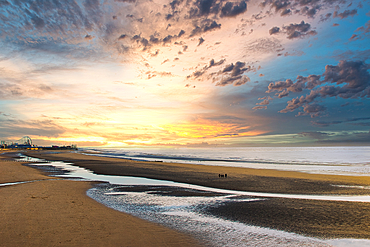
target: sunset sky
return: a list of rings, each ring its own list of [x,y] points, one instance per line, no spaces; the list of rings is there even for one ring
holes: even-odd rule
[[[39,145],[75,143],[79,146],[130,146],[134,145],[193,146],[339,145],[370,145],[370,1],[316,0],[267,1],[189,0],[0,0],[0,26],[0,140],[16,140],[27,134]]]

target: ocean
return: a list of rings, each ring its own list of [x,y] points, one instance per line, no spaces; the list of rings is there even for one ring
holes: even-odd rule
[[[370,146],[349,146],[345,147],[238,147],[194,148],[82,148],[81,150],[96,153],[95,155],[128,159],[152,161],[157,161],[187,163],[202,165],[225,166],[240,167],[262,169],[271,169],[321,174],[368,176],[370,173]]]

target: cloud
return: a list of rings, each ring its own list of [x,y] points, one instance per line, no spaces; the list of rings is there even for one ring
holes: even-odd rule
[[[234,86],[239,86],[244,84],[250,81],[250,78],[242,74],[251,69],[250,66],[246,66],[246,63],[238,61],[238,62],[226,65],[223,69],[208,75],[213,77],[213,82],[218,86],[225,86],[230,84],[234,84]],[[196,79],[205,75],[207,71],[213,67],[222,65],[226,60],[222,59],[217,62],[213,59],[209,61],[209,65],[204,66],[202,69],[198,70],[187,76],[187,79]]]
[[[230,84],[234,84],[234,86],[239,86],[243,85],[251,80],[250,79],[250,78],[246,76],[227,76],[225,77],[224,77],[220,80],[216,82],[216,86],[225,86]]]
[[[366,121],[370,120],[370,117],[363,117],[359,118],[349,118],[344,120],[330,121],[312,121],[311,123],[314,125],[321,127],[327,127],[333,125],[345,123],[348,123],[352,125],[367,126],[369,126],[369,122],[365,122],[355,123],[352,122]]]
[[[44,28],[45,24],[44,20],[36,15],[33,15],[31,18],[31,20],[36,29],[40,29]]]
[[[313,117],[317,116],[322,112],[326,110],[325,106],[318,105],[314,102],[317,98],[338,97],[345,99],[354,98],[366,98],[370,97],[370,74],[369,72],[370,66],[362,61],[349,61],[341,60],[337,66],[329,65],[325,65],[325,72],[321,75],[311,75],[307,77],[298,76],[295,83],[289,79],[285,81],[279,81],[274,83],[270,83],[266,92],[269,93],[277,91],[276,95],[280,98],[289,96],[289,92],[299,93],[305,90],[310,90],[309,94],[291,99],[287,102],[288,104],[285,109],[281,110],[280,112],[284,113],[293,111],[302,106],[304,111],[297,115],[305,115],[309,114]]]
[[[267,109],[267,106],[256,106],[251,109],[255,110]]]
[[[281,16],[286,16],[291,14],[293,12],[289,9],[286,9],[281,12]]]
[[[328,20],[328,18],[329,20],[332,15],[332,13],[328,13],[325,15],[321,15],[320,20],[320,22],[323,22]]]
[[[196,71],[194,71],[192,75],[188,75],[187,78],[188,79],[192,78],[195,79],[201,76],[206,73],[206,71],[215,66],[219,66],[223,64],[225,61],[225,59],[222,59],[217,62],[216,63],[214,59],[211,59],[209,63],[210,64],[205,66],[201,69]]]
[[[88,34],[83,38],[86,40],[92,40],[94,37]]]
[[[326,107],[315,103],[313,104],[307,104],[303,106],[303,112],[299,112],[298,115],[298,116],[311,115],[312,118],[317,117],[323,112],[327,109]]]
[[[316,35],[317,33],[317,32],[313,30],[309,30],[311,29],[311,25],[308,23],[303,22],[305,21],[301,21],[301,23],[297,24],[291,24],[288,26],[284,26],[283,29],[286,33],[288,35],[287,38],[290,39],[301,38],[310,35]]]
[[[205,41],[201,36],[199,39],[199,42],[197,46],[199,46]]]
[[[51,120],[32,120],[26,121],[14,119],[5,119],[7,120],[2,120],[2,124],[0,128],[0,135],[5,138],[19,138],[26,135],[30,136],[53,137],[57,137],[67,131],[67,129],[55,123]]]
[[[270,93],[274,91],[281,91],[278,95],[279,99],[284,97],[289,96],[289,92],[301,92],[305,89],[312,89],[321,84],[322,84],[322,81],[320,81],[321,76],[317,75],[310,75],[306,77],[301,76],[297,76],[295,84],[291,79],[287,79],[286,81],[279,81],[274,83],[270,83],[268,87],[267,93]]]
[[[355,30],[358,34],[353,34],[350,39],[351,41],[361,39],[366,38],[366,37],[370,32],[370,21],[366,21],[368,22],[363,26],[360,27]]]
[[[311,139],[316,139],[316,143],[323,144],[327,144],[332,145],[336,143],[368,143],[370,140],[370,133],[367,131],[353,131],[331,132],[316,132],[312,131],[314,132],[301,132],[297,134],[297,137],[307,137]]]
[[[125,34],[123,34],[119,36],[118,40],[122,40],[126,38],[128,36]]]
[[[320,5],[318,5],[316,6],[311,8],[307,7],[307,6],[301,9],[300,13],[309,17],[310,18],[314,18],[317,12],[320,8]]]
[[[238,4],[236,4],[231,2],[227,2],[222,8],[221,13],[221,17],[233,17],[245,12],[247,9],[247,3],[244,1],[242,1]]]
[[[234,64],[232,63],[228,65],[225,66],[224,69],[217,72],[217,76],[214,77],[212,81],[216,83],[216,86],[225,86],[230,84],[234,84],[234,86],[240,86],[250,81],[250,78],[242,74],[251,69],[251,67],[250,66],[246,66],[246,63],[238,61]]]
[[[216,21],[212,21],[208,19],[202,21],[201,27],[197,26],[191,31],[190,37],[192,37],[196,35],[199,35],[205,32],[211,31],[216,29],[220,29],[221,28],[221,24],[217,24],[217,22]]]
[[[278,33],[279,33],[280,29],[279,27],[274,27],[269,30],[269,34],[272,35]]]
[[[331,134],[323,132],[301,132],[297,134],[300,137],[308,137],[314,139],[321,140],[330,136],[334,134]]]
[[[346,18],[350,16],[352,17],[357,14],[357,10],[355,9],[351,10],[345,10],[344,12],[340,13],[339,14],[336,10],[333,14],[334,19],[335,18],[339,18],[342,19]]]
[[[198,0],[194,2],[193,5],[188,12],[188,18],[190,18],[190,19],[208,15],[211,14],[215,14],[219,13],[220,9],[221,3],[216,0]]]

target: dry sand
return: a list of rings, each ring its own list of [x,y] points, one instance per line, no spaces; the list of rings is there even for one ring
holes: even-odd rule
[[[5,183],[38,180],[33,182],[0,187],[0,246],[197,246],[198,242],[188,236],[162,226],[142,220],[106,207],[86,196],[86,190],[92,187],[91,182],[71,181],[51,178],[42,174],[38,170],[23,166],[18,162],[8,161],[1,156],[0,161],[0,183]]]

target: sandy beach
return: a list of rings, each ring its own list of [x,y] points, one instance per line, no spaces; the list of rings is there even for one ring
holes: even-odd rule
[[[33,151],[25,153],[30,156],[49,160],[70,162],[99,174],[135,176],[175,181],[218,188],[249,191],[283,193],[308,194],[328,194],[361,195],[370,194],[370,190],[365,189],[331,186],[334,185],[370,186],[370,177],[362,177],[308,174],[295,172],[211,166],[158,162],[144,162],[112,158],[85,155],[71,152],[60,152],[56,153]],[[209,208],[208,212],[219,217],[248,224],[293,232],[309,236],[331,238],[370,238],[370,203],[319,201],[275,198],[252,202],[227,203],[216,208]],[[120,218],[124,223],[128,218],[135,223],[138,228],[129,227],[131,231],[141,233],[145,229],[137,226],[149,223],[109,209],[86,197],[85,192],[91,185],[86,182],[81,182],[49,180],[3,188],[10,191],[7,197],[11,198],[11,190],[17,190],[17,187],[33,187],[44,188],[39,194],[32,195],[28,192],[22,192],[22,204],[28,204],[39,200],[39,206],[45,205],[48,200],[55,203],[56,198],[54,193],[65,188],[65,193],[76,196],[81,203],[70,203],[78,199],[67,197],[57,202],[75,206],[81,204],[81,210],[90,204],[105,214]],[[159,241],[168,242],[152,231],[158,227],[159,232],[173,236],[173,241],[179,243],[183,247],[185,242],[194,246],[193,242],[188,242],[187,237],[167,229],[155,226],[145,233],[149,235],[154,234],[159,242],[149,241],[155,246],[162,245]],[[109,222],[114,220],[108,216],[103,216],[107,225],[97,231],[106,239],[109,232],[113,231],[112,234],[118,234],[118,230],[108,230]],[[93,224],[95,217],[102,218],[97,211],[95,215],[90,209],[88,214],[84,211],[87,216],[92,217],[88,220],[79,219],[78,224],[82,222]],[[22,169],[33,170],[30,174],[47,179],[34,169],[22,166]],[[8,208],[16,215],[17,210],[9,204]],[[224,174],[228,174],[228,178],[219,178],[218,174]],[[85,227],[78,227],[82,231],[93,227],[89,225]],[[45,187],[48,192],[48,199],[44,199]],[[69,220],[79,213],[73,212],[70,216]],[[12,200],[20,201],[20,194]],[[134,239],[128,240],[130,244],[136,243]],[[27,230],[23,229],[25,235]]]
[[[98,174],[111,175],[120,175],[141,177],[174,181],[199,185],[210,187],[226,189],[259,192],[302,194],[370,194],[369,190],[354,188],[331,186],[334,185],[365,186],[370,186],[370,176],[348,176],[330,175],[310,174],[298,172],[261,169],[256,169],[232,167],[212,166],[188,164],[160,162],[146,162],[123,159],[85,155],[79,153],[63,152],[54,153],[33,151],[26,154],[30,156],[50,160],[63,161],[73,163],[81,167],[86,168]],[[220,178],[218,174],[227,174],[227,178]]]
[[[198,246],[198,242],[188,236],[162,226],[142,220],[106,207],[86,196],[86,191],[94,185],[90,182],[72,181],[52,178],[44,175],[38,170],[24,166],[19,162],[9,161],[8,157],[0,157],[0,184],[27,181],[35,181],[21,184],[0,187],[0,209],[1,213],[0,230],[0,246]]]

